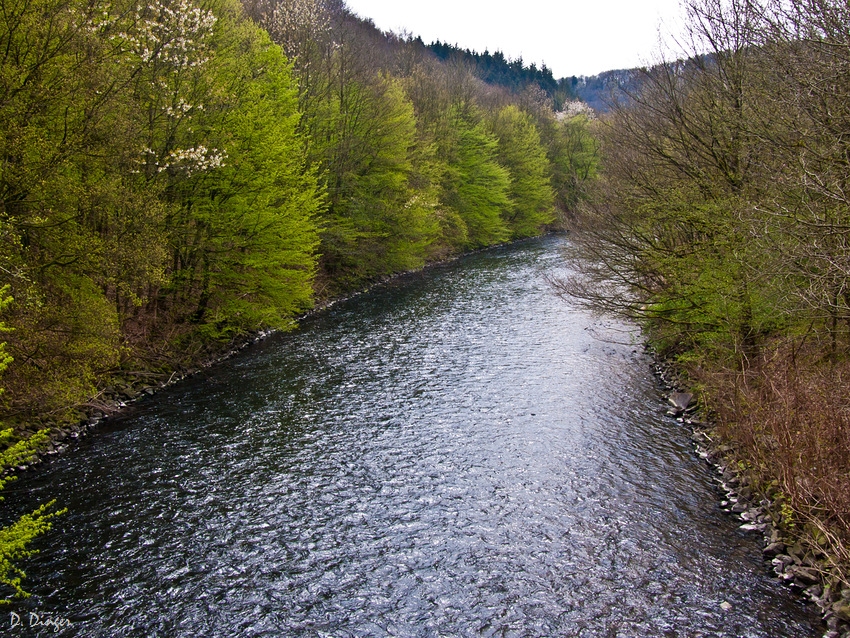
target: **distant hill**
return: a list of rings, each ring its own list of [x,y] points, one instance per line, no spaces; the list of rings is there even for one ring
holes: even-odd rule
[[[640,69],[621,69],[608,71],[592,76],[577,76],[555,79],[550,69],[544,65],[539,68],[533,63],[526,66],[521,58],[514,60],[508,59],[501,51],[480,53],[438,41],[425,46],[437,57],[444,61],[454,60],[467,64],[478,78],[489,84],[503,87],[515,93],[521,93],[530,86],[539,87],[552,99],[555,110],[560,111],[568,102],[579,99],[598,112],[606,112],[614,99],[621,99],[640,86]]]
[[[598,112],[606,112],[613,100],[625,98],[628,93],[632,93],[639,88],[641,75],[639,69],[623,69],[607,71],[593,76],[574,76],[568,79],[562,80],[569,83],[571,93]]]

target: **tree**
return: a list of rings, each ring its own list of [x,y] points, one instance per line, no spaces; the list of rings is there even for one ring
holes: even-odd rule
[[[540,233],[544,226],[553,221],[554,195],[550,183],[551,168],[537,129],[532,118],[515,106],[510,105],[499,110],[491,124],[491,128],[498,141],[497,154],[500,164],[509,170],[510,186],[508,193],[511,207],[504,216],[514,238],[532,236]]]
[[[336,143],[328,148],[330,188],[332,194],[331,215],[324,234],[323,263],[329,273],[349,279],[349,285],[384,274],[421,267],[428,247],[439,233],[432,201],[414,188],[414,158],[412,152],[416,144],[416,122],[412,106],[399,81],[383,76],[378,82],[364,85],[353,83],[348,87],[349,110],[343,119],[347,121]]]
[[[448,139],[442,140],[441,155],[446,164],[442,187],[441,203],[456,212],[465,227],[465,247],[477,248],[506,241],[511,235],[504,218],[512,206],[509,198],[510,178],[508,171],[497,162],[498,141],[490,134],[474,110],[454,107]]]
[[[555,202],[561,223],[573,217],[579,205],[586,201],[589,188],[597,178],[599,161],[599,142],[594,131],[594,121],[585,107],[574,115],[568,112],[560,113],[557,119],[552,118],[541,123],[545,131],[543,138],[547,143],[547,153],[551,166],[551,183],[555,193]]]
[[[558,283],[561,290],[589,302],[596,309],[612,310],[640,320],[661,352],[672,356],[700,390],[722,436],[753,486],[782,506],[777,518],[785,534],[803,538],[837,568],[828,578],[848,582],[850,555],[850,461],[846,412],[850,313],[848,231],[848,87],[850,83],[850,12],[845,3],[829,0],[795,3],[736,0],[693,0],[688,3],[690,32],[688,57],[643,70],[639,87],[600,120],[602,140],[601,182],[576,222],[574,259],[584,277]]]
[[[90,390],[96,368],[117,362],[117,329],[114,310],[107,305],[90,275],[100,271],[103,246],[88,226],[87,213],[99,207],[100,188],[88,189],[102,174],[101,134],[119,88],[106,70],[115,59],[115,53],[101,34],[103,4],[41,0],[5,4],[0,23],[0,237],[6,268],[0,272],[0,283],[9,285],[17,301],[11,313],[16,330],[8,345],[18,361],[9,381],[15,398],[23,397],[48,410],[67,408],[70,399]]]
[[[588,278],[585,284],[575,280],[565,288],[600,305],[652,322],[658,331],[668,335],[667,345],[685,349],[698,345],[720,349],[744,366],[760,339],[781,317],[775,306],[782,298],[770,295],[772,268],[761,259],[749,238],[755,212],[750,203],[762,189],[760,162],[765,156],[763,138],[753,132],[758,120],[753,109],[763,90],[762,60],[747,40],[755,17],[750,3],[708,0],[691,4],[692,56],[682,62],[664,62],[644,71],[640,91],[614,107],[602,125],[605,182],[584,221],[578,241],[587,257]]]
[[[833,357],[837,356],[840,338],[850,322],[850,276],[847,232],[850,225],[850,183],[847,171],[847,160],[850,150],[845,133],[850,122],[847,110],[850,55],[850,11],[844,4],[827,0],[816,0],[812,2],[790,4],[768,3],[753,39],[766,58],[766,83],[765,100],[772,108],[763,111],[758,132],[769,142],[772,152],[764,167],[771,180],[770,196],[758,201],[764,220],[757,232],[761,241],[773,251],[784,257],[775,264],[777,275],[792,284],[788,292],[789,312],[799,321],[809,324],[816,335],[821,334],[827,337]]]
[[[227,16],[237,8],[225,5],[211,47],[215,54],[206,65],[204,82],[210,86],[203,98],[203,111],[195,117],[191,131],[187,130],[183,147],[203,150],[191,159],[184,154],[168,168],[168,195],[177,208],[171,217],[170,241],[174,256],[172,296],[180,301],[179,313],[211,335],[224,337],[265,326],[286,327],[294,314],[308,308],[312,300],[311,282],[315,267],[315,251],[318,241],[315,220],[324,203],[315,175],[304,166],[302,140],[298,130],[297,93],[281,50],[253,25]]]

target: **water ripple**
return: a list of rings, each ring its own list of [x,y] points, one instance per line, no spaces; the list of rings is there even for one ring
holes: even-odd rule
[[[72,618],[72,633],[83,636],[731,636],[764,637],[817,635],[817,619],[768,577],[755,539],[742,535],[718,510],[710,474],[690,453],[686,433],[667,417],[645,356],[631,342],[627,326],[594,317],[554,297],[543,276],[560,268],[560,239],[550,238],[481,254],[394,282],[307,320],[298,332],[274,337],[252,351],[153,398],[53,463],[50,471],[20,481],[32,497],[25,507],[54,495],[71,510],[39,544],[43,552],[27,565],[35,596],[23,605]]]

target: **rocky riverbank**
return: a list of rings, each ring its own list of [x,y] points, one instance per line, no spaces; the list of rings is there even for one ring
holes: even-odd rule
[[[850,586],[843,583],[829,558],[829,547],[808,543],[783,524],[782,506],[773,500],[769,491],[760,489],[741,467],[732,447],[722,441],[709,420],[702,414],[693,394],[686,389],[685,385],[672,366],[663,362],[656,362],[654,372],[669,399],[670,407],[667,414],[690,429],[695,453],[715,470],[720,498],[719,505],[723,511],[741,521],[740,530],[763,535],[765,568],[773,572],[779,580],[818,607],[827,629],[824,638],[850,638]]]

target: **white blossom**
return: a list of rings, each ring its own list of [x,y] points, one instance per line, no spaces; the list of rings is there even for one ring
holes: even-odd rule
[[[562,110],[557,115],[558,119],[562,121],[570,119],[579,115],[584,115],[591,119],[595,118],[595,112],[592,107],[579,100],[574,100],[565,104]]]
[[[331,14],[324,0],[261,0],[262,13],[261,26],[267,30],[275,41],[282,46],[287,56],[294,58],[298,56],[300,47],[305,38],[314,41],[322,40],[331,30]]]
[[[189,175],[199,172],[211,170],[224,166],[224,161],[227,156],[225,150],[209,149],[202,145],[190,148],[172,150],[163,163],[156,162],[157,172],[168,170],[174,170],[181,171]]]
[[[196,67],[204,64],[209,58],[207,41],[217,20],[212,12],[203,10],[188,0],[154,0],[137,8],[135,14],[134,29],[118,33],[114,38],[123,42],[129,51],[139,57],[143,63],[162,62],[178,70]]]

